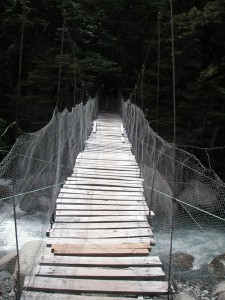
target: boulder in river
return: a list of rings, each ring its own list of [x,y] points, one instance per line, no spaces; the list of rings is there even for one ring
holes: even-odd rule
[[[175,268],[188,270],[189,269],[193,268],[193,264],[194,258],[192,255],[182,252],[175,252],[173,255],[173,265]]]
[[[218,277],[224,277],[225,275],[225,254],[222,254],[217,256],[210,262],[209,266],[214,275]]]
[[[216,296],[217,296],[217,300],[224,300],[225,298],[225,281],[222,281],[213,288],[213,295]]]

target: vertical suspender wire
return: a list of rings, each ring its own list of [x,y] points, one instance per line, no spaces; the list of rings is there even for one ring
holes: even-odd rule
[[[77,64],[77,60],[78,59],[74,58],[74,108],[76,104],[76,97],[77,83],[76,70]]]
[[[144,76],[145,66],[143,63],[142,67],[141,78],[141,108],[143,112],[144,100]]]
[[[161,12],[159,12],[158,17],[158,57],[157,74],[157,89],[156,106],[156,133],[158,133],[158,128],[159,110],[159,97],[160,79],[160,67],[161,49]]]
[[[159,110],[159,97],[160,79],[160,68],[161,50],[161,12],[159,12],[158,15],[158,55],[157,74],[157,88],[156,107],[156,129],[155,140],[155,144],[153,147],[154,151],[153,155],[152,164],[153,173],[152,180],[152,186],[150,199],[149,208],[149,220],[151,215],[150,206],[153,196],[154,187],[155,181],[155,174],[157,165],[156,163],[156,159],[157,141],[158,126]]]
[[[176,93],[175,72],[175,59],[174,40],[174,36],[173,15],[173,5],[172,0],[168,0],[170,1],[171,22],[171,36],[172,56],[172,62],[173,82],[173,120],[173,138],[174,146],[173,151],[175,157],[176,132]],[[174,227],[173,220],[173,213],[174,199],[174,195],[171,199],[171,220],[170,241],[170,245],[169,264],[168,285],[168,299],[173,299],[172,292],[172,286],[171,282],[172,274],[172,262],[173,242],[173,231]],[[174,159],[173,172],[174,174],[175,172],[175,161]]]
[[[66,16],[66,12],[64,10],[63,13],[63,22],[62,33],[61,44],[60,61],[59,65],[58,82],[57,97],[57,101],[56,105],[57,109],[59,105],[59,100],[61,84],[61,80],[62,66],[62,59],[64,47],[64,43],[65,29]]]
[[[22,3],[22,8],[23,12],[21,28],[20,47],[19,61],[18,80],[18,89],[16,105],[15,123],[15,144],[18,136],[18,131],[19,125],[18,127],[19,115],[19,103],[21,96],[21,76],[22,72],[23,52],[24,39],[25,23],[25,0],[24,0],[20,3]],[[17,265],[16,282],[15,287],[14,287],[16,299],[20,299],[21,288],[20,283],[20,257],[19,253],[18,232],[17,221],[16,206],[15,193],[16,179],[16,175],[14,172],[13,181],[13,196],[12,201],[13,199],[13,211],[14,217],[15,235],[16,243],[17,261]]]

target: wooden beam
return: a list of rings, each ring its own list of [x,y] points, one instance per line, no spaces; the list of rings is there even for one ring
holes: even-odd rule
[[[168,294],[168,281],[151,281],[151,284],[147,281],[121,280],[97,280],[93,279],[89,280],[83,279],[75,279],[65,278],[67,279],[59,278],[43,277],[35,276],[37,277],[32,277],[26,276],[24,284],[24,288],[31,291],[60,292],[81,293],[85,292],[86,293],[118,294],[125,295],[129,294],[136,295],[149,295]]]
[[[165,280],[165,274],[160,267],[150,267],[146,268],[132,267],[124,269],[113,268],[93,267],[76,267],[76,268],[57,266],[39,266],[36,272],[35,276],[45,276],[61,278],[99,279],[134,280]]]
[[[118,268],[133,267],[158,267],[163,266],[158,256],[145,256],[137,257],[139,256],[129,257],[92,257],[88,256],[82,257],[70,256],[72,257],[64,256],[59,256],[49,255],[43,257],[39,265],[46,265],[67,266],[74,267],[79,266],[94,267],[92,266],[99,267],[114,267]]]

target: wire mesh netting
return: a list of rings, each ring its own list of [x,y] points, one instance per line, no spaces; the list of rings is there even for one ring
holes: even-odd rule
[[[154,236],[157,244],[151,253],[160,256],[168,279],[172,280],[173,285],[179,289],[188,288],[185,284],[198,286],[198,299],[202,299],[201,293],[206,289],[210,292],[213,286],[225,278],[225,249],[224,231],[225,227],[225,185],[213,171],[205,168],[196,157],[163,140],[151,129],[141,109],[127,101],[121,100],[121,114],[128,137],[132,145],[132,150],[140,167],[144,183],[144,191],[147,202],[150,208],[155,214],[155,218],[153,222]],[[172,236],[172,254],[170,249]]]
[[[45,247],[45,236],[46,230],[50,228],[50,220],[54,218],[55,202],[61,185],[72,172],[76,158],[79,152],[84,149],[84,143],[92,131],[92,122],[97,113],[98,107],[98,99],[91,99],[84,105],[82,103],[73,108],[71,112],[65,109],[62,113],[55,112],[50,122],[43,128],[37,132],[33,133],[26,133],[19,137],[10,152],[0,164],[0,285],[0,299],[7,299],[14,288],[18,289],[20,284],[22,286],[25,275],[31,274],[36,262],[40,256]],[[16,246],[14,208],[15,208],[18,237],[19,252],[20,282],[18,282],[17,274],[18,268]],[[12,299],[14,299],[14,293],[12,293]]]

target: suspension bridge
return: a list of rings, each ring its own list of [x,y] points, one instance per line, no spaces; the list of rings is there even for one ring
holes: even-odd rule
[[[106,113],[100,113],[94,124],[90,138],[86,142],[84,151],[77,156],[72,175],[68,177],[60,191],[56,203],[55,221],[52,227],[47,233],[47,246],[39,263],[33,274],[25,278],[22,299],[124,299],[131,295],[136,296],[168,294],[170,288],[166,280],[159,257],[150,255],[151,247],[155,244],[152,229],[149,224],[148,219],[153,217],[154,213],[150,212],[143,195],[143,187],[139,169],[119,115]]]

